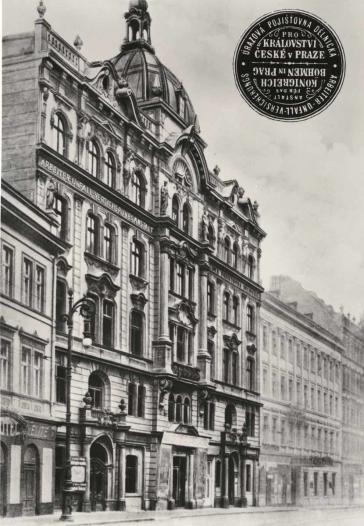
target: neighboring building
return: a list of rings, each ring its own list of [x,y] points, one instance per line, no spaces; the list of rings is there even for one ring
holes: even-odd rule
[[[75,494],[76,509],[143,509],[257,504],[257,465],[259,457],[259,308],[262,289],[259,277],[261,242],[265,234],[258,224],[258,204],[250,201],[236,181],[221,181],[217,167],[211,172],[207,167],[197,117],[182,83],[158,60],[151,43],[151,21],[145,0],[132,0],[125,16],[127,36],[118,55],[109,60],[90,63],[80,53],[82,42],[77,36],[74,48],[62,39],[44,19],[44,5],[38,6],[40,16],[33,32],[3,38],[3,178],[58,220],[58,236],[68,248],[57,263],[55,360],[52,371],[48,404],[58,423],[55,450],[54,504],[60,504],[65,454],[65,357],[67,346],[66,328],[60,315],[66,310],[67,292],[72,287],[75,301],[87,293],[96,303],[93,345],[88,349],[82,348],[82,319],[75,316],[72,379],[72,455],[87,458],[86,492]]]
[[[1,446],[0,515],[14,516],[22,514],[49,513],[53,512],[54,472],[54,462],[57,422],[54,416],[52,403],[53,375],[55,328],[53,321],[55,305],[53,294],[53,288],[56,276],[56,260],[64,251],[66,244],[54,235],[54,219],[44,212],[5,182],[2,185],[1,222],[1,309],[0,328],[1,332],[0,359],[1,413],[0,418]]]
[[[312,320],[311,316],[305,315],[298,311],[296,302],[287,303],[281,299],[280,290],[275,287],[272,292],[264,294],[261,310],[261,355],[262,431],[259,499],[260,505],[298,504],[305,505],[336,503],[341,500],[341,433],[342,401],[341,388],[343,345],[339,338]]]

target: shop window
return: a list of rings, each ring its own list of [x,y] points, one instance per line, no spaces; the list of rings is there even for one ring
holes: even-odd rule
[[[221,484],[221,462],[220,460],[216,460],[215,465],[215,486],[216,488],[220,488]]]
[[[178,195],[174,195],[172,199],[172,220],[177,224],[175,225],[179,226],[179,215],[180,209],[179,204],[179,200],[177,196]]]
[[[142,312],[134,310],[132,310],[130,317],[130,351],[132,355],[139,356],[143,356],[143,350],[144,328],[144,316]]]
[[[90,394],[92,398],[92,404],[94,409],[103,409],[105,401],[105,388],[104,383],[99,374],[95,373],[92,373],[89,378],[88,386]]]
[[[12,248],[4,244],[2,246],[2,291],[6,296],[11,297],[13,296],[14,282],[14,252]]]
[[[66,403],[66,398],[67,376],[67,371],[65,363],[65,357],[62,353],[57,353],[56,356],[56,402],[64,404]]]
[[[65,447],[61,446],[56,446],[55,451],[55,503],[58,507],[61,506],[62,500],[64,475],[66,459],[66,454]]]
[[[105,163],[106,174],[105,175],[105,181],[108,186],[112,188],[115,188],[116,179],[116,175],[115,162],[113,157],[111,153],[109,151],[106,156]]]
[[[86,232],[86,249],[90,254],[98,255],[99,249],[99,219],[95,216],[93,214],[89,213],[87,217]]]
[[[137,493],[138,473],[138,460],[137,456],[133,455],[126,455],[125,482],[125,491],[128,495],[128,493]]]
[[[91,175],[97,178],[100,174],[100,151],[98,146],[94,140],[89,141],[88,150],[88,170]]]
[[[144,247],[142,243],[135,239],[132,240],[131,247],[131,273],[135,276],[142,277],[144,273],[144,260],[145,256]]]
[[[0,345],[0,381],[1,389],[5,390],[9,389],[9,368],[11,348],[11,341],[7,340],[8,339],[1,338]]]

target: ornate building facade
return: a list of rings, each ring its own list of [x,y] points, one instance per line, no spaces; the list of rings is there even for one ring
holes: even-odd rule
[[[65,458],[65,398],[67,333],[62,317],[66,310],[68,290],[72,289],[75,301],[85,295],[94,301],[93,344],[87,349],[82,346],[83,321],[75,315],[71,391],[72,427],[72,456],[86,458],[87,474],[85,491],[74,493],[74,504],[78,510],[125,509],[159,509],[183,507],[257,505],[260,401],[259,390],[259,327],[261,242],[265,235],[259,224],[258,204],[250,200],[236,181],[222,181],[218,167],[209,171],[204,154],[205,145],[192,104],[181,82],[157,58],[151,41],[151,20],[146,1],[132,0],[125,15],[126,37],[118,55],[106,61],[88,62],[81,53],[82,41],[78,36],[71,47],[44,19],[45,8],[41,1],[33,32],[3,38],[3,91],[5,127],[3,133],[3,178],[29,198],[55,225],[55,232],[65,252],[56,262],[54,324],[56,333],[51,355],[50,384],[38,397],[46,396],[50,422],[57,422],[51,495],[56,508],[60,504]],[[34,510],[38,512],[39,492],[34,492]],[[25,510],[24,498],[20,498],[19,513]]]

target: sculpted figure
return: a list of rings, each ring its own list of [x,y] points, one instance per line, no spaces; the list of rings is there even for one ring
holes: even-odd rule
[[[208,216],[206,210],[204,210],[201,221],[201,227],[202,241],[208,241],[208,233],[209,221]]]
[[[165,181],[164,184],[161,189],[161,203],[160,205],[161,215],[165,215],[167,211],[168,206],[169,194],[167,185],[168,185],[167,181]]]
[[[123,174],[126,181],[127,182],[129,181],[134,169],[134,153],[129,150],[124,161],[124,167]]]
[[[48,183],[46,193],[46,209],[49,210],[53,209],[54,200],[55,196],[56,189],[53,180],[50,180]]]

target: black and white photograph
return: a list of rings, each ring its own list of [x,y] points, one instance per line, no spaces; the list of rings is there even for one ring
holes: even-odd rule
[[[364,72],[364,2],[358,0],[2,0],[2,50],[0,370],[0,526],[44,526],[67,523],[83,526],[122,524],[185,526],[359,526],[364,524]]]

